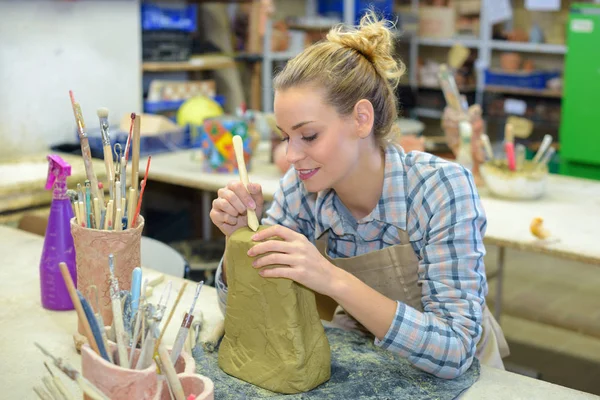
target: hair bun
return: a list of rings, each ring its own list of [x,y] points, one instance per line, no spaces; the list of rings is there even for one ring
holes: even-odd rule
[[[346,28],[342,25],[334,28],[327,34],[327,40],[345,47],[355,50],[371,62],[379,74],[391,84],[394,88],[398,85],[400,78],[405,73],[405,65],[397,60],[393,57],[394,49],[394,34],[392,30],[393,24],[385,19],[381,19],[372,11],[368,11],[361,19],[358,28]]]

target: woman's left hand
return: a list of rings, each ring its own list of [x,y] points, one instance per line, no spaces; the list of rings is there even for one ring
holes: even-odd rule
[[[257,242],[248,252],[249,256],[256,257],[253,263],[254,268],[260,268],[270,265],[283,265],[272,269],[264,268],[259,273],[266,278],[288,278],[307,287],[319,293],[327,295],[331,290],[333,279],[336,267],[323,257],[314,245],[303,235],[280,225],[274,225],[255,234],[251,239]],[[277,237],[283,240],[265,240],[273,237]]]

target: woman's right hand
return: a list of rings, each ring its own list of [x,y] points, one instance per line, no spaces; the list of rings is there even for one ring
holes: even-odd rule
[[[218,198],[213,201],[210,217],[214,224],[228,237],[238,229],[247,225],[247,209],[254,209],[260,222],[264,204],[261,185],[254,183],[250,183],[247,190],[240,181],[232,181],[225,187],[218,190]]]

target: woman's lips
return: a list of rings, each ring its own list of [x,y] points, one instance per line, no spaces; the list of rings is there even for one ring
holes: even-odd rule
[[[308,180],[318,172],[320,168],[316,168],[314,169],[297,169],[298,174],[301,180]]]

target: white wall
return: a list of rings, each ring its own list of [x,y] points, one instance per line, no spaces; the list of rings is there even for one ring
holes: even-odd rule
[[[122,115],[142,111],[141,72],[141,42],[139,0],[0,0],[0,159],[20,153],[29,153],[43,149],[53,144],[75,141],[75,124],[68,93],[72,88],[76,99],[81,105],[86,124],[90,128],[98,128],[97,107],[107,107],[110,111],[109,118],[111,123],[119,121]]]

